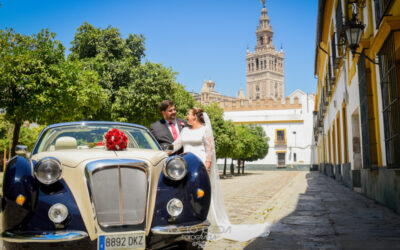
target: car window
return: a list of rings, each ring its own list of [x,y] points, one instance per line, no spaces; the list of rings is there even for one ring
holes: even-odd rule
[[[78,125],[69,125],[51,128],[46,131],[40,138],[37,147],[37,153],[48,151],[66,150],[73,149],[94,149],[105,148],[104,143],[104,135],[111,129],[115,128],[123,132],[128,138],[128,143],[127,148],[135,148],[152,149],[159,150],[157,144],[149,133],[144,129],[136,127],[130,126],[107,124],[80,124]]]

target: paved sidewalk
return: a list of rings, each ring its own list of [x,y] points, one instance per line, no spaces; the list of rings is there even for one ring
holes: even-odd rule
[[[345,187],[336,181],[317,172],[303,172],[294,177],[291,182],[284,187],[261,206],[255,209],[254,214],[246,219],[245,223],[255,223],[260,222],[263,213],[266,221],[273,223],[270,235],[265,238],[258,238],[252,241],[245,243],[226,241],[212,242],[207,245],[206,249],[244,249],[248,250],[259,249],[389,249],[400,249],[400,216],[392,211],[357,193]]]

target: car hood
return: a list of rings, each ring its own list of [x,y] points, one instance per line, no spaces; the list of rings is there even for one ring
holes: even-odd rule
[[[78,166],[81,162],[86,161],[105,159],[135,159],[146,160],[150,162],[153,166],[157,165],[160,161],[168,156],[165,152],[156,150],[144,149],[130,149],[122,151],[109,151],[102,149],[81,149],[77,150],[67,150],[53,151],[43,152],[36,154],[32,156],[32,160],[38,161],[46,157],[53,157],[59,160],[62,164],[62,165],[74,168]]]

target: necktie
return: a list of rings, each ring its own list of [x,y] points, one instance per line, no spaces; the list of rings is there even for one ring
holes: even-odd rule
[[[174,123],[170,122],[169,123],[171,127],[172,132],[174,140],[175,141],[177,139],[178,135],[177,131],[175,127]]]

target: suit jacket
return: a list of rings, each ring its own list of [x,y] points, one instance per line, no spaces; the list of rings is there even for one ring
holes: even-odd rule
[[[151,132],[155,137],[161,146],[162,147],[168,144],[172,144],[174,141],[173,136],[169,129],[168,124],[168,122],[164,119],[162,119],[158,121],[151,124],[150,129]],[[181,132],[184,126],[188,126],[186,120],[176,118],[177,121],[179,132]],[[176,152],[179,154],[183,152],[183,148]],[[184,124],[183,126],[181,125]]]

